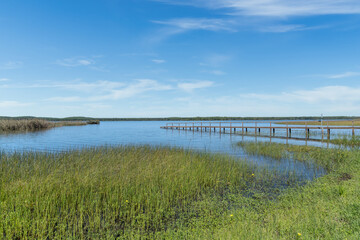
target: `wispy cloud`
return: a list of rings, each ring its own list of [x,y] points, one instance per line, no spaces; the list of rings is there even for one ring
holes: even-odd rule
[[[230,20],[221,19],[199,18],[177,18],[179,19],[174,19],[163,21],[152,21],[155,23],[170,26],[176,28],[181,32],[193,30],[199,30],[220,31],[236,31],[230,26],[233,22]]]
[[[347,78],[348,77],[360,76],[360,72],[346,72],[344,73],[332,75],[327,76],[328,78],[333,79]]]
[[[23,62],[19,61],[9,61],[5,63],[1,65],[0,64],[0,69],[3,69],[8,70],[21,68],[23,66]]]
[[[226,73],[224,71],[218,70],[212,70],[210,71],[207,72],[214,75],[222,76],[220,75],[225,75]]]
[[[213,54],[206,56],[203,60],[203,61],[199,63],[202,66],[218,67],[222,65],[228,61],[231,60],[231,56],[223,54]]]
[[[76,102],[84,100],[80,97],[76,96],[71,96],[73,97],[54,97],[46,99],[44,100],[47,101],[62,102]]]
[[[151,91],[164,91],[173,89],[173,87],[169,85],[159,83],[158,81],[150,79],[139,79],[134,82],[123,87],[124,88],[118,89],[114,89],[108,94],[93,97],[91,100],[112,100],[123,99],[133,97],[140,94]]]
[[[300,17],[341,14],[360,14],[360,2],[356,0],[317,0],[306,1],[290,0],[201,0],[154,0],[168,4],[185,5],[201,8],[205,8],[215,12],[219,15],[223,16],[215,19],[211,18],[182,18],[158,21],[153,21],[156,23],[171,26],[166,33],[169,35],[177,34],[192,30],[224,31],[253,30],[262,32],[283,33],[295,31],[304,31],[321,29],[330,27],[330,25],[310,26],[299,23],[295,24],[289,23],[292,17]]]
[[[152,59],[151,61],[155,63],[160,64],[167,62],[166,61],[162,59]]]
[[[336,86],[327,86],[309,90],[301,90],[290,92],[283,92],[279,94],[258,94],[254,93],[241,95],[242,98],[247,98],[256,99],[264,101],[299,102],[311,103],[328,102],[335,102],[339,103],[350,102],[356,102],[360,103],[360,87]]]
[[[163,40],[174,35],[185,33],[190,31],[199,30],[213,31],[215,32],[222,31],[233,32],[237,30],[231,25],[235,24],[230,20],[221,19],[203,18],[176,18],[178,19],[162,20],[155,20],[151,22],[164,26],[157,33],[152,35],[149,39],[154,42],[162,41]]]
[[[0,82],[10,81],[9,80],[8,78],[0,78]]]
[[[276,24],[274,25],[260,25],[256,27],[259,31],[263,32],[282,33],[288,32],[299,31],[313,30],[327,28],[330,26],[317,26],[309,27],[305,25],[299,24]]]
[[[28,106],[32,104],[33,103],[24,103],[16,101],[0,101],[0,108],[6,108],[21,107]]]
[[[324,15],[331,14],[360,14],[360,2],[357,0],[313,0],[309,1],[287,0],[250,0],[252,1],[244,0],[180,0],[158,0],[158,1],[170,4],[189,5],[197,7],[213,9],[224,9],[228,14],[254,16],[277,17],[302,16]]]
[[[70,58],[67,58],[59,60],[56,61],[56,64],[67,67],[74,67],[85,66],[89,66],[95,64],[95,63],[94,59],[90,58],[82,57],[74,57]]]
[[[211,87],[214,85],[214,82],[210,81],[199,81],[195,82],[179,83],[177,86],[178,88],[184,91],[190,92],[196,89],[199,89]]]

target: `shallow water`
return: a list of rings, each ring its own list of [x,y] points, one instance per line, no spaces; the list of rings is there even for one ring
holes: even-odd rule
[[[167,123],[163,121],[123,121],[121,122],[103,122],[99,125],[73,126],[69,127],[61,127],[39,132],[21,133],[16,134],[0,135],[0,149],[5,152],[22,151],[63,151],[86,147],[109,145],[113,146],[120,145],[135,145],[170,146],[209,152],[224,153],[243,158],[260,166],[285,172],[290,172],[295,171],[297,175],[301,176],[306,179],[312,179],[323,175],[326,173],[324,169],[305,163],[286,159],[280,160],[275,160],[270,158],[253,156],[248,156],[240,147],[234,146],[240,141],[270,141],[283,143],[287,142],[293,144],[305,144],[325,147],[329,147],[327,142],[315,142],[263,137],[243,136],[235,134],[224,134],[196,131],[171,130],[159,129]],[[277,132],[277,136],[281,136],[282,132]],[[261,126],[262,122],[257,125]]]

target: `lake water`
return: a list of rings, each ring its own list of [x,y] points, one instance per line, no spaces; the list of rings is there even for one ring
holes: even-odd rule
[[[209,152],[224,153],[243,158],[258,165],[273,169],[290,172],[293,171],[307,179],[311,179],[325,174],[325,171],[321,168],[301,162],[290,160],[275,160],[270,158],[262,157],[249,156],[239,147],[234,146],[240,141],[269,141],[269,137],[260,137],[244,136],[232,134],[224,134],[195,131],[169,130],[159,128],[167,123],[163,121],[123,121],[121,122],[103,122],[99,125],[76,126],[55,128],[44,131],[16,134],[0,135],[0,145],[1,151],[9,152],[18,151],[64,151],[78,148],[109,145],[113,146],[120,145],[135,145],[170,146]],[[271,141],[276,142],[296,144],[310,144],[318,146],[328,147],[328,143],[324,142],[314,142],[272,138]],[[260,122],[257,126],[261,126]]]

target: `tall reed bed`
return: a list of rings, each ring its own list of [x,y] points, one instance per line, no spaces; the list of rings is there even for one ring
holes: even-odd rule
[[[39,119],[29,119],[27,120],[0,120],[0,133],[22,132],[31,131],[36,131],[49,129],[54,127],[69,126],[79,126],[88,124],[86,122],[76,121],[69,121],[53,122],[45,120]]]
[[[104,147],[59,153],[30,153],[0,154],[0,235],[8,239],[83,238],[114,238],[123,236],[127,233],[131,234],[138,233],[144,236],[185,224],[192,219],[199,217],[208,208],[204,206],[200,209],[193,203],[217,197],[221,198],[230,193],[248,192],[249,188],[260,189],[262,184],[270,184],[273,174],[262,171],[261,175],[255,172],[255,167],[243,162],[224,156],[195,153],[183,150],[142,146],[143,147]],[[221,215],[229,209],[229,205],[222,205],[221,212],[216,213]],[[220,210],[216,208],[211,215]]]
[[[37,119],[32,119],[30,120],[0,120],[0,132],[5,132],[26,131],[33,131],[51,128],[55,124],[48,121]]]

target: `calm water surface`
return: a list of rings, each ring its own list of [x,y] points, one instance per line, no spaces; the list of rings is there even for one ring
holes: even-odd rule
[[[231,134],[221,134],[217,133],[170,130],[160,129],[160,126],[164,126],[167,122],[161,121],[127,121],[125,122],[103,122],[99,125],[92,125],[54,128],[45,131],[20,134],[0,135],[0,146],[1,150],[6,152],[19,151],[67,151],[65,150],[87,147],[109,145],[113,146],[120,145],[135,145],[170,146],[209,152],[226,153],[235,156],[245,158],[249,161],[261,166],[282,171],[290,172],[294,171],[299,175],[307,179],[311,179],[325,174],[325,171],[321,168],[301,162],[286,159],[282,160],[275,160],[270,158],[249,156],[240,148],[234,145],[240,141],[269,141],[270,138],[245,136]],[[326,143],[297,141],[272,138],[273,142],[287,142],[293,144],[311,144],[319,146],[326,146]],[[262,126],[260,122],[258,126]]]

